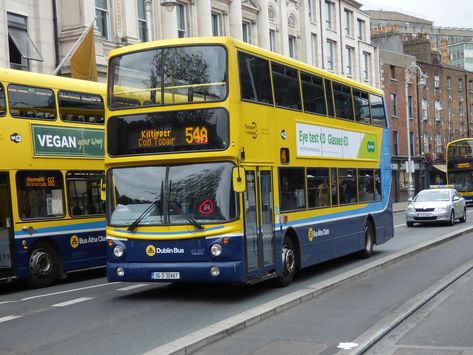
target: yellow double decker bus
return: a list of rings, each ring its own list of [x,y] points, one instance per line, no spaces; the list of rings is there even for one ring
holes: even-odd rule
[[[281,285],[289,284],[299,269],[351,253],[370,256],[374,245],[383,243],[393,236],[392,208],[390,201],[391,171],[388,121],[382,91],[308,65],[230,38],[213,37],[158,41],[121,48],[110,52],[108,79],[108,103],[106,118],[107,263],[107,276],[110,281],[222,282],[250,284],[273,278]]]
[[[448,143],[446,149],[446,166],[447,184],[453,187],[464,197],[467,204],[473,204],[473,138],[463,138],[461,139],[455,140]]]
[[[8,69],[0,69],[0,199],[0,279],[20,278],[25,280],[33,287],[47,286],[70,271],[104,265],[106,253],[104,203],[100,199],[100,180],[103,176],[105,84]]]

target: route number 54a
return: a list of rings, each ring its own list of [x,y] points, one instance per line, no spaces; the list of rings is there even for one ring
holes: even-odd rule
[[[204,144],[208,143],[208,132],[206,128],[204,127],[186,127],[185,129],[186,143],[189,144]]]

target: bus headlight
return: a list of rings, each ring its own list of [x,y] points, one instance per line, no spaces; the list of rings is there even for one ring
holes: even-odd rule
[[[115,245],[113,249],[113,253],[115,257],[120,258],[124,255],[124,248],[123,246],[118,244],[119,245]]]
[[[215,243],[215,244],[212,245],[210,249],[211,254],[216,257],[220,256],[222,253],[222,248],[220,244]]]
[[[216,277],[220,275],[220,270],[217,266],[213,266],[210,268],[210,272],[213,277]]]

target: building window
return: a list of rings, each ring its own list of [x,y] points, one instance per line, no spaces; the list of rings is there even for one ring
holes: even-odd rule
[[[212,35],[215,36],[219,36],[223,35],[222,26],[222,14],[212,13]]]
[[[289,38],[289,56],[292,58],[296,59],[297,55],[297,48],[296,37],[290,35]]]
[[[344,10],[345,18],[345,34],[348,36],[353,36],[353,12],[346,9]]]
[[[334,52],[335,42],[331,41],[332,40],[327,40],[326,44],[327,60],[327,70],[334,70]]]
[[[270,50],[275,52],[277,51],[276,38],[276,31],[271,29],[269,32]]]
[[[176,6],[177,18],[178,34],[178,38],[183,38],[188,37],[187,15],[187,9],[185,5],[181,4],[177,4]]]
[[[363,59],[362,76],[363,80],[368,81],[369,81],[370,65],[371,56],[369,53],[365,52],[363,52]]]
[[[427,120],[428,118],[428,103],[426,98],[422,98],[422,118],[423,120]]]
[[[102,37],[106,39],[110,39],[110,20],[109,7],[108,0],[95,0],[96,16],[96,22],[99,32]]]
[[[249,22],[243,21],[242,26],[243,37],[243,41],[247,43],[252,43],[252,32],[251,23]]]
[[[430,151],[429,146],[429,140],[428,133],[424,133],[423,136],[423,146],[424,152],[428,152]]]
[[[410,151],[412,156],[416,155],[415,154],[415,139],[414,132],[409,132],[410,136]]]
[[[397,95],[393,93],[391,93],[391,113],[393,117],[397,117]]]
[[[361,20],[362,19],[357,19],[357,36],[359,40],[365,40],[365,21]]]
[[[312,33],[311,36],[312,58],[312,63],[314,66],[318,66],[318,52],[317,47],[318,49],[317,35],[314,33]]]
[[[26,17],[10,13],[7,13],[8,27],[8,38],[10,66],[11,68],[28,70],[29,66],[29,60],[43,61],[41,55],[28,34],[27,29],[27,19]]]
[[[392,154],[395,156],[397,156],[399,151],[398,150],[398,132],[393,130],[392,133]]]
[[[435,88],[439,88],[440,86],[440,77],[437,73],[434,77],[434,86]]]
[[[436,145],[436,153],[441,153],[442,151],[442,135],[438,133],[437,132],[435,141]]]
[[[353,73],[353,64],[354,52],[354,48],[347,46],[346,49],[346,75],[351,76]]]
[[[408,117],[411,119],[415,118],[414,117],[414,113],[413,98],[412,96],[408,96]]]
[[[326,19],[325,17],[326,27],[328,29],[335,29],[335,4],[330,1],[326,1],[325,3],[325,7],[326,11],[325,10]]]
[[[451,90],[451,77],[447,77],[447,89],[450,90]]]
[[[308,0],[309,16],[310,20],[312,23],[316,23],[317,22],[316,5],[316,0]]]
[[[459,79],[458,82],[458,91],[461,92],[463,91],[463,83],[462,79]]]
[[[440,100],[435,100],[435,120],[439,122],[440,120],[441,122],[441,117],[440,113],[442,108],[441,105]]]
[[[139,37],[142,42],[144,42],[148,41],[147,23],[146,18],[145,5],[145,1],[143,0],[137,0],[138,25],[139,33]]]
[[[390,70],[389,69],[390,74],[390,79],[396,79],[396,67],[393,65],[388,66],[391,68],[389,68]]]

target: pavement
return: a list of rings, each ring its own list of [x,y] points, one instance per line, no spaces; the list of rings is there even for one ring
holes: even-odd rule
[[[407,206],[407,201],[403,201],[405,202],[399,202],[393,203],[393,212],[404,212],[406,210]]]

